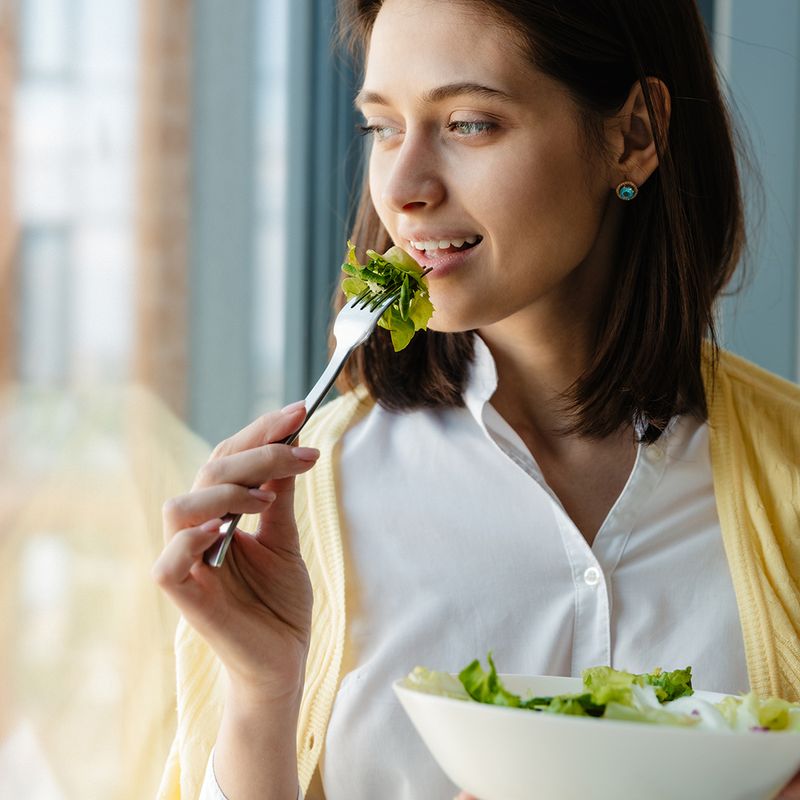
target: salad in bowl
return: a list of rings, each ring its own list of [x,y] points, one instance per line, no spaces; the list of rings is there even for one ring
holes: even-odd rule
[[[396,695],[439,766],[458,787],[483,800],[767,800],[776,796],[800,765],[800,704],[777,698],[760,698],[753,692],[736,696],[693,689],[691,667],[637,674],[600,665],[583,671],[582,678],[550,676],[500,675],[490,653],[486,669],[477,659],[456,674],[419,667],[393,684]]]

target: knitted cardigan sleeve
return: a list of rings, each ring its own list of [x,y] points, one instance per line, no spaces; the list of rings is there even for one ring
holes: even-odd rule
[[[344,565],[335,481],[337,446],[345,430],[370,408],[363,392],[352,392],[326,405],[310,420],[301,437],[303,444],[320,448],[321,456],[315,468],[296,480],[295,508],[303,557],[309,571],[314,593],[311,639],[297,733],[298,773],[302,792],[306,793],[318,761],[339,679],[345,632]],[[166,762],[157,796],[160,800],[195,800],[200,794],[210,754],[215,742],[221,719],[224,697],[224,672],[218,659],[203,639],[181,617],[175,634],[175,663],[177,683],[177,730]]]
[[[712,467],[718,514],[737,599],[752,690],[764,695],[773,695],[800,701],[800,388],[732,354],[722,352],[716,374],[706,371]]]

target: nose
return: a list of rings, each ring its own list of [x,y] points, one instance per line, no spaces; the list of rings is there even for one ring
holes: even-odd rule
[[[396,213],[437,206],[444,199],[446,192],[440,163],[434,148],[421,136],[413,137],[407,133],[404,141],[392,155],[391,162],[383,164],[386,171],[381,192],[381,198],[386,207]]]

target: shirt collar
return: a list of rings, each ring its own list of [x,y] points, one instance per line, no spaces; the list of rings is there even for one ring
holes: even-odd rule
[[[474,356],[471,364],[463,397],[466,407],[480,426],[484,428],[483,414],[485,406],[491,399],[497,389],[498,379],[495,361],[487,345],[478,334],[474,334]]]
[[[486,430],[484,414],[487,405],[497,390],[498,378],[495,360],[489,348],[477,332],[474,336],[474,355],[464,393],[464,401],[467,408],[480,427]],[[669,434],[674,430],[678,417],[674,415],[659,438],[663,446],[669,438]],[[648,426],[647,421],[641,420],[634,423],[637,439],[642,438]]]

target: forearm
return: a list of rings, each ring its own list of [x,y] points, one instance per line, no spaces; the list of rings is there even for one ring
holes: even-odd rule
[[[254,702],[246,698],[228,696],[215,748],[214,771],[218,785],[228,800],[295,800],[298,794],[296,734],[300,696],[279,702],[263,703]]]

